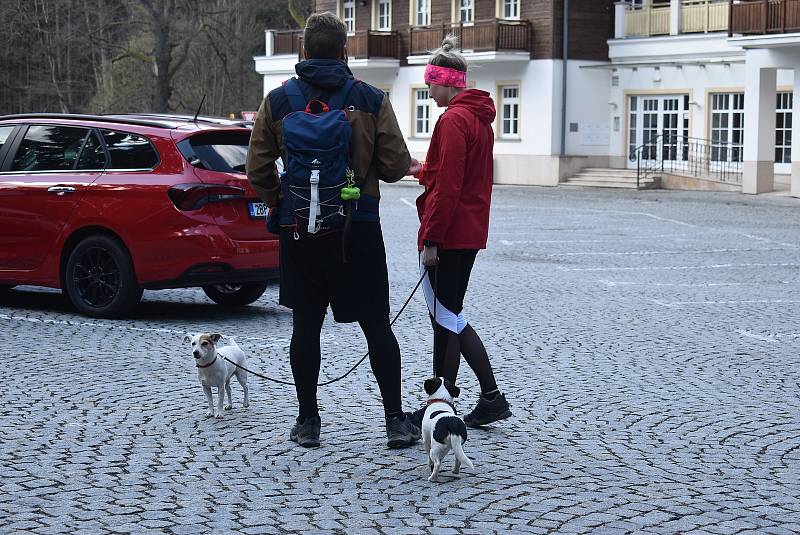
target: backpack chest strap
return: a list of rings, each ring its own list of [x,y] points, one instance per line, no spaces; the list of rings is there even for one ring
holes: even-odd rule
[[[310,183],[310,195],[309,214],[307,232],[314,235],[317,231],[317,216],[321,216],[321,209],[319,205],[319,193],[320,171],[316,169],[311,170]]]

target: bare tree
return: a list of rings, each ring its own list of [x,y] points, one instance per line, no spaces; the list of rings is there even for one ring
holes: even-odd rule
[[[256,107],[262,95],[261,77],[254,71],[253,56],[263,54],[263,31],[267,28],[287,28],[300,26],[300,20],[290,15],[287,3],[258,0],[5,0],[0,3],[0,106],[0,114],[48,111],[103,113],[152,111],[157,112],[177,111],[193,114],[203,96],[207,97],[203,113],[225,115]],[[291,11],[304,17],[310,12],[310,0],[292,0]]]

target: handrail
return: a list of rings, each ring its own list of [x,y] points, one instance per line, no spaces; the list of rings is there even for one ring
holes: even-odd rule
[[[629,156],[630,161],[636,159],[637,169],[637,189],[639,189],[643,180],[658,173],[709,179],[719,182],[741,184],[743,145],[673,134],[659,134],[632,150]]]

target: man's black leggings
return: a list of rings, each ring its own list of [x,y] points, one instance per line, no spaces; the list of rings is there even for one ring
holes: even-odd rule
[[[301,418],[318,416],[317,393],[321,361],[320,335],[326,312],[322,310],[313,312],[305,311],[293,311],[293,331],[290,349],[290,359],[299,405],[299,414]],[[402,414],[401,395],[401,360],[399,346],[390,326],[388,317],[380,317],[358,321],[367,341],[370,363],[381,393],[386,416],[398,416]],[[358,359],[358,352],[353,352],[351,359]]]

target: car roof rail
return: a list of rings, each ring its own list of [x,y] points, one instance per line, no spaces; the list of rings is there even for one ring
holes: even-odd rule
[[[223,126],[235,126],[248,127],[253,122],[242,119],[232,119],[220,117],[202,116],[197,116],[181,114],[136,113],[130,113],[128,114],[108,114],[109,117],[131,118],[159,119],[192,123],[198,122]]]
[[[17,114],[0,116],[0,121],[13,120],[40,119],[65,120],[76,120],[122,124],[170,129],[174,128],[174,124],[152,120],[139,119],[132,116],[116,115],[118,116],[106,115],[74,114],[53,113],[32,113],[28,114]]]

